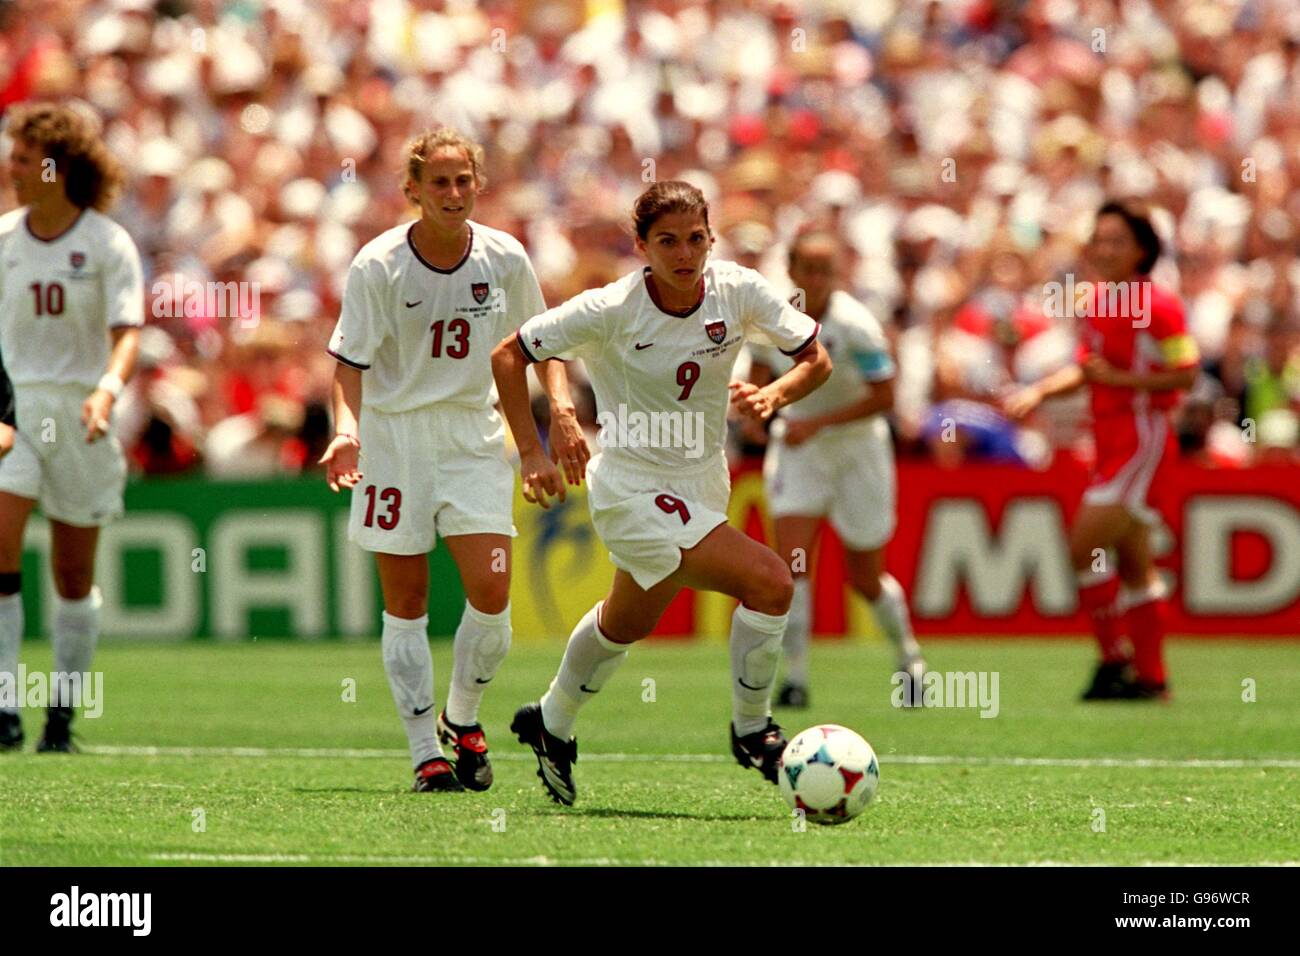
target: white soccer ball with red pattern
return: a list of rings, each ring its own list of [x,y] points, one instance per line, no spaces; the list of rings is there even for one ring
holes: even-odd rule
[[[803,811],[807,820],[823,824],[840,824],[857,816],[873,799],[879,783],[879,766],[874,750],[866,740],[853,731],[841,726],[828,724],[812,727],[796,735],[788,744],[783,753],[778,773],[779,790],[791,809]]]

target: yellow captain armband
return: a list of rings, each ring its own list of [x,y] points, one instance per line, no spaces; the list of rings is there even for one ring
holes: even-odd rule
[[[1168,368],[1182,368],[1199,363],[1199,351],[1193,337],[1184,333],[1165,338],[1158,343],[1164,365]]]

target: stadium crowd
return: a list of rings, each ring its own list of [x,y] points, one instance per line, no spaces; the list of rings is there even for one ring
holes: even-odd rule
[[[131,175],[114,215],[135,238],[145,262],[148,309],[140,373],[119,407],[119,432],[139,472],[242,476],[293,473],[314,465],[330,435],[326,404],[334,361],[325,352],[351,256],[372,237],[410,214],[399,180],[403,142],[427,125],[452,124],[486,145],[489,185],[473,216],[524,241],[550,304],[620,276],[637,264],[626,212],[648,179],[687,178],[710,197],[719,255],[784,279],[784,247],[803,224],[830,223],[852,249],[851,291],[888,319],[900,366],[894,424],[900,449],[954,465],[974,456],[1042,464],[1058,450],[1085,454],[1084,397],[1054,402],[1023,430],[997,412],[998,396],[1072,358],[1075,319],[1045,308],[1045,285],[1073,276],[1095,211],[1106,196],[1139,197],[1154,206],[1167,253],[1154,276],[1181,293],[1204,370],[1178,417],[1183,453],[1219,467],[1300,459],[1300,8],[1294,0],[694,0],[485,2],[469,0],[106,0],[0,1],[0,109],[30,99],[80,100],[102,118],[108,143]],[[240,282],[234,301],[204,292]],[[941,440],[946,422],[956,422],[962,441]],[[16,204],[0,178],[0,211]]]

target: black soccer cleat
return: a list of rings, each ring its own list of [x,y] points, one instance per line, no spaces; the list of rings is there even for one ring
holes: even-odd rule
[[[49,707],[47,713],[47,720],[41,740],[37,743],[36,752],[41,753],[76,753],[77,749],[71,739],[70,726],[73,714],[72,707]]]
[[[1131,664],[1127,661],[1109,662],[1102,661],[1097,667],[1091,684],[1080,698],[1084,701],[1127,699],[1133,682]]]
[[[437,757],[423,763],[415,772],[415,780],[412,788],[412,792],[463,792],[465,788],[457,778],[449,761],[444,757]]]
[[[488,790],[493,782],[493,772],[488,756],[488,749],[483,729],[480,723],[462,726],[451,723],[443,710],[437,718],[437,732],[441,744],[452,749],[456,777],[466,789],[479,792]]]
[[[576,797],[576,788],[572,775],[572,764],[577,761],[577,747],[576,738],[570,737],[568,741],[564,741],[547,731],[544,725],[540,704],[530,702],[517,710],[510,726],[520,742],[531,747],[538,761],[538,775],[552,799],[561,805],[572,806]]]
[[[777,706],[794,709],[806,709],[810,703],[810,696],[807,686],[787,681],[780,688],[775,702]]]
[[[18,713],[0,712],[0,752],[20,750],[25,739],[20,718]]]
[[[1167,683],[1161,682],[1157,683],[1135,680],[1128,682],[1124,689],[1120,699],[1135,701],[1152,701],[1167,702],[1171,699]]]
[[[777,784],[780,759],[787,743],[781,728],[769,718],[767,726],[762,730],[741,737],[737,736],[734,725],[730,725],[732,751],[741,767],[758,769],[770,783]]]

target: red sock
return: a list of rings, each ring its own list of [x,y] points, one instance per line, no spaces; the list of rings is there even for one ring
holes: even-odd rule
[[[1143,603],[1129,607],[1125,615],[1129,632],[1134,648],[1134,664],[1138,681],[1150,684],[1163,684],[1167,681],[1162,651],[1164,635],[1163,608],[1164,601],[1160,598],[1150,599],[1143,595]]]
[[[1093,583],[1081,584],[1078,589],[1080,605],[1089,618],[1101,651],[1103,663],[1118,663],[1127,661],[1129,656],[1124,645],[1120,619],[1116,605],[1119,584],[1117,578],[1111,577]]]

